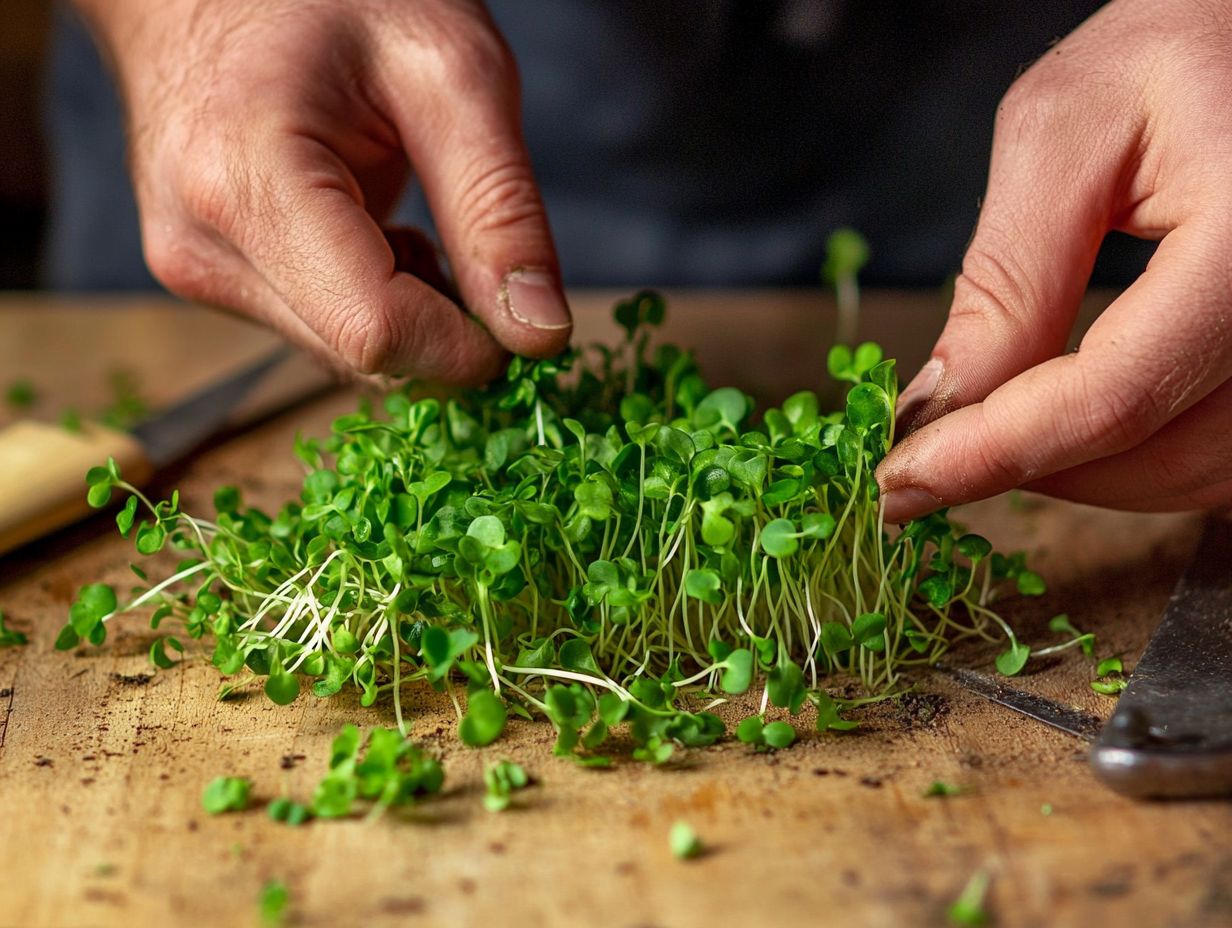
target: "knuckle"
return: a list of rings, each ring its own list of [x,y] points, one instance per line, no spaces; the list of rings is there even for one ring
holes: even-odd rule
[[[221,158],[195,158],[181,168],[177,182],[178,196],[183,209],[196,222],[227,237],[234,231],[239,207],[244,198],[232,172],[225,167],[226,161]]]
[[[465,92],[480,90],[491,92],[492,88],[516,89],[517,71],[515,59],[508,45],[496,30],[470,16],[464,16],[443,25],[444,34],[433,50],[446,86]]]
[[[368,308],[361,310],[350,307],[330,314],[323,322],[321,335],[344,364],[355,373],[363,375],[373,375],[387,372],[399,341],[388,315],[380,309]]]
[[[458,202],[458,209],[466,226],[478,234],[520,227],[542,216],[542,207],[537,186],[526,162],[522,158],[512,157],[475,167],[471,172]]]
[[[1021,339],[1028,334],[1026,315],[1029,307],[1036,305],[1037,295],[1028,282],[1029,278],[1011,257],[1001,257],[997,255],[1013,255],[1013,249],[995,249],[978,243],[972,245],[964,257],[962,271],[955,282],[955,297],[950,317],[961,325],[976,324],[1000,338]],[[987,239],[992,233],[982,228],[980,237]]]
[[[1166,415],[1160,400],[1150,387],[1127,377],[1112,379],[1078,375],[1064,392],[1059,408],[1063,411],[1057,422],[1058,429],[1071,447],[1086,450],[1088,458],[1119,453],[1135,446],[1163,422]]]
[[[142,220],[142,244],[145,261],[152,275],[170,291],[184,298],[197,300],[206,298],[208,271],[207,262],[199,249],[194,246],[195,234],[189,223],[156,217]]]
[[[1000,140],[1017,143],[1029,143],[1035,139],[1045,140],[1050,137],[1056,126],[1071,119],[1084,104],[1072,81],[1052,76],[1033,68],[1017,79],[1010,87],[998,105],[995,127],[995,132]]]
[[[1019,460],[1000,451],[1000,443],[995,440],[989,421],[985,420],[971,451],[974,460],[969,463],[968,470],[978,474],[980,484],[987,480],[1001,487],[1018,487],[1031,477],[1030,468]]]

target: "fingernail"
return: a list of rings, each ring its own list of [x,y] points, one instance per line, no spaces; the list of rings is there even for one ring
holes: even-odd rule
[[[519,322],[539,329],[554,330],[569,328],[572,324],[568,308],[555,276],[545,270],[530,268],[519,268],[512,271],[505,277],[501,290],[506,309]]]
[[[927,514],[941,507],[943,501],[919,487],[907,486],[886,491],[881,498],[883,518],[885,522],[902,523]]]
[[[932,358],[920,370],[899,396],[896,411],[896,417],[899,422],[908,423],[913,414],[931,397],[943,372],[943,362],[938,358]]]

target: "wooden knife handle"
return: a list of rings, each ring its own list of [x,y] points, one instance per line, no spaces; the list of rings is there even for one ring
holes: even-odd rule
[[[152,469],[139,443],[129,434],[96,425],[84,425],[82,432],[71,432],[59,426],[30,421],[20,421],[0,430],[0,554],[77,520],[89,513],[85,475],[92,466],[105,464],[109,456],[115,459],[125,479],[137,487],[150,478]]]

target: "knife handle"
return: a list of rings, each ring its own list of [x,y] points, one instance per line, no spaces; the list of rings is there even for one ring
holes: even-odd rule
[[[60,426],[22,420],[0,430],[0,555],[29,541],[76,521],[89,513],[85,475],[92,466],[105,464],[109,456],[115,459],[126,481],[138,487],[151,477],[152,469],[139,443],[129,434],[92,424],[84,425],[81,432],[71,432]]]

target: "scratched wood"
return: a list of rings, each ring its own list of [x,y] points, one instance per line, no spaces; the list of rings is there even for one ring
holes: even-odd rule
[[[862,732],[847,737],[807,733],[796,747],[773,756],[754,755],[736,742],[694,753],[663,771],[628,763],[600,773],[550,758],[551,728],[517,721],[500,743],[478,752],[457,746],[451,709],[425,692],[414,696],[414,731],[446,764],[446,794],[404,815],[285,828],[258,811],[212,818],[199,809],[200,788],[219,773],[251,776],[257,797],[306,796],[326,763],[328,743],[344,722],[391,724],[388,706],[364,710],[350,696],[277,708],[261,698],[217,702],[217,672],[197,661],[151,677],[145,657],[150,632],[134,620],[118,627],[102,650],[56,653],[50,645],[78,585],[97,580],[125,584],[130,550],[101,517],[0,561],[0,609],[32,639],[28,647],[0,650],[0,926],[254,925],[260,886],[274,878],[290,886],[293,925],[704,925],[943,925],[947,905],[976,869],[993,874],[989,905],[999,926],[1232,924],[1232,808],[1221,803],[1141,804],[1118,798],[1092,781],[1080,742],[987,705],[933,676],[920,677],[915,702],[867,711]],[[68,402],[87,410],[104,404],[106,371],[119,365],[137,373],[151,401],[166,402],[272,344],[268,336],[228,318],[154,301],[119,301],[108,306],[17,297],[0,301],[0,382],[27,376],[42,388],[35,415],[51,418]],[[1043,599],[1005,602],[1005,612],[1030,640],[1045,640],[1047,618],[1062,610],[1099,636],[1101,652],[1137,657],[1197,534],[1194,517],[1119,514],[1034,499],[999,499],[966,510],[967,522],[1002,546],[1029,547],[1051,587]],[[816,294],[682,294],[674,303],[670,337],[695,345],[711,371],[768,396],[816,383],[832,307]],[[299,471],[288,450],[295,431],[320,432],[355,399],[344,391],[282,416],[207,452],[162,481],[182,488],[189,508],[207,505],[214,485],[236,481],[259,504],[274,506],[296,491]],[[870,297],[863,326],[909,364],[918,364],[941,323],[938,298],[887,294]],[[1106,715],[1112,702],[1089,691],[1090,664],[1070,655],[1021,678],[1022,686]],[[480,806],[482,763],[498,756],[518,760],[539,780],[513,812],[493,816]],[[687,818],[711,850],[696,862],[676,862],[667,849],[668,828]],[[582,338],[608,333],[602,294],[577,299]],[[934,778],[961,784],[970,792],[947,800],[921,797]],[[954,659],[986,665],[989,652],[968,647]]]

